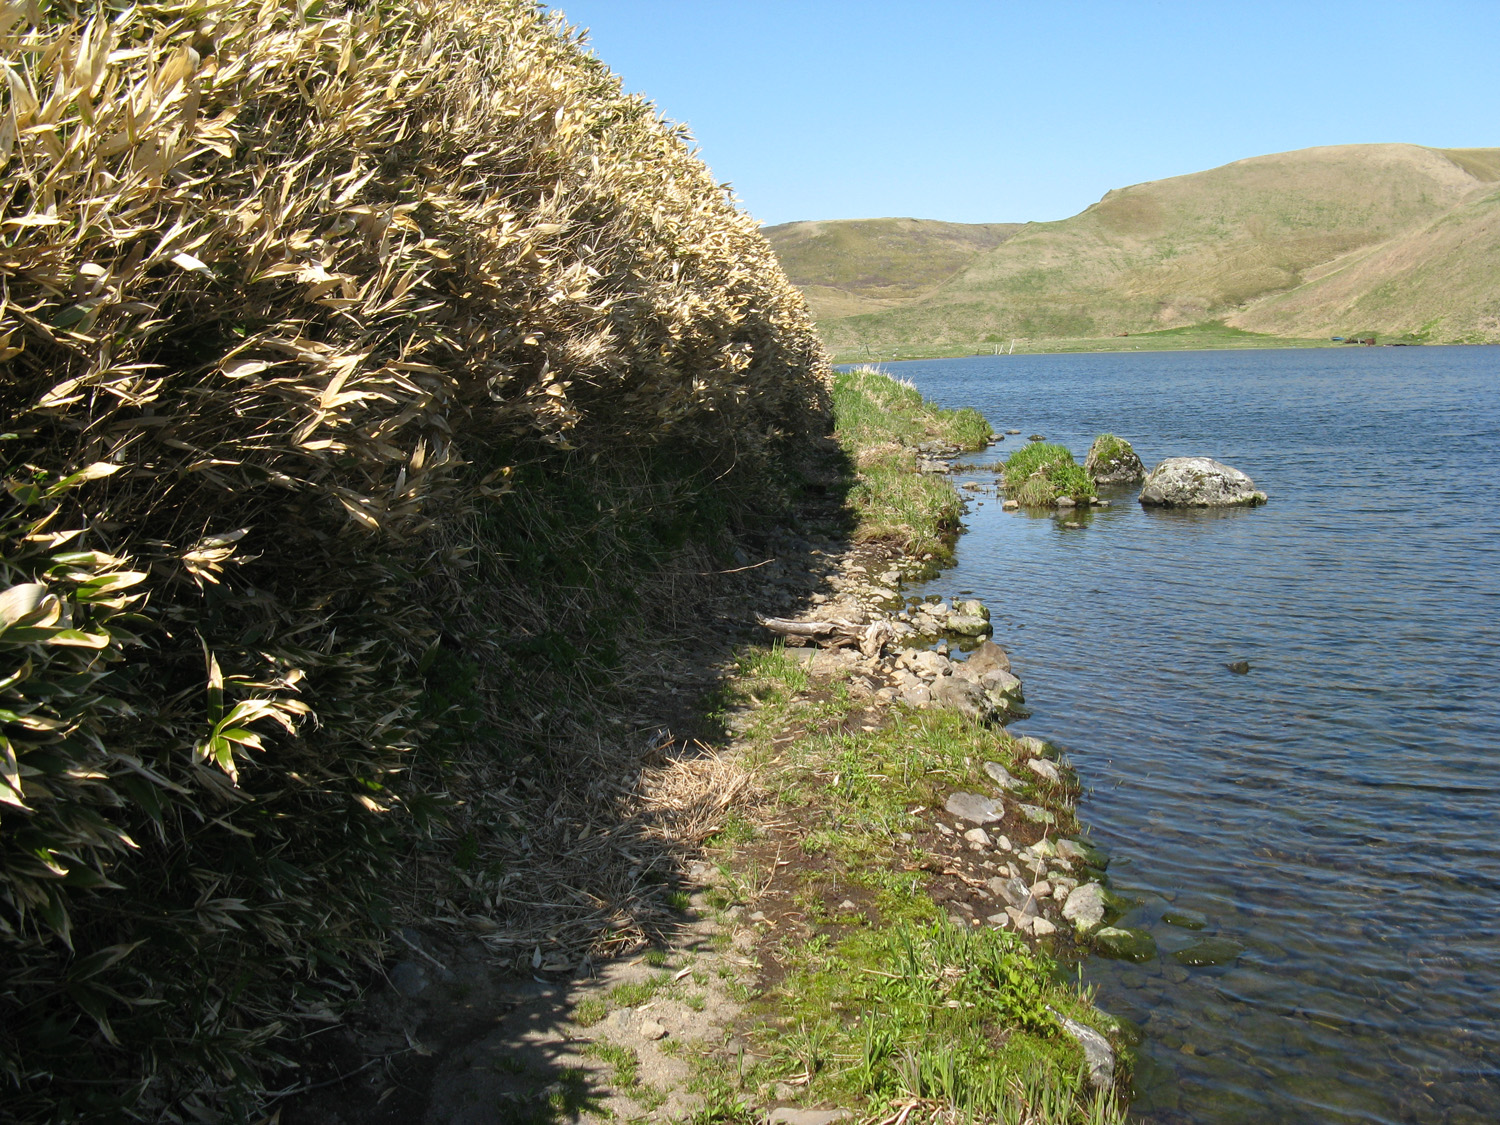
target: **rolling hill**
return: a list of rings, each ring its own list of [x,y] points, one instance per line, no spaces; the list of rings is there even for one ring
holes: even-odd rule
[[[1058,222],[972,227],[894,219],[787,225],[766,230],[794,281],[807,293],[825,340],[838,354],[918,346],[948,348],[1017,338],[1108,337],[1211,323],[1283,337],[1378,333],[1442,342],[1500,341],[1500,149],[1439,150],[1404,143],[1326,147],[1246,159],[1204,172],[1117,189],[1076,216]],[[942,247],[924,256],[923,245]]]

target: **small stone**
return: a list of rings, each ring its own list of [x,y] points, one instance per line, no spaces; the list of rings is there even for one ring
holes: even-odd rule
[[[1030,933],[1034,916],[1028,915],[1013,907],[1007,907],[1006,912],[1012,924],[1019,932]]]
[[[1052,884],[1044,879],[1034,884],[1031,888],[1031,893],[1038,898],[1051,897],[1053,890]]]
[[[1055,753],[1048,743],[1040,739],[1030,736],[1017,740],[1017,749],[1029,757],[1038,757],[1051,758]]]
[[[1007,511],[1014,511],[1020,508],[1019,502],[1013,499],[1005,499],[1002,504],[1002,510]]]
[[[941,822],[937,822],[936,827],[939,833],[946,836],[952,836],[956,833],[945,824]]]
[[[1003,819],[1004,814],[1003,805],[999,799],[966,792],[958,792],[950,795],[945,804],[945,809],[952,815],[979,825],[997,822]]]
[[[1028,914],[1036,914],[1033,894],[1022,880],[1016,877],[1001,878],[995,877],[987,881],[986,886],[994,894],[1013,907],[1024,910]]]
[[[847,1109],[824,1110],[801,1109],[794,1107],[779,1107],[772,1110],[768,1118],[769,1125],[828,1125],[849,1118],[850,1114]]]
[[[1104,888],[1095,882],[1078,886],[1068,895],[1062,910],[1063,917],[1072,923],[1079,932],[1085,934],[1102,924],[1105,912]]]
[[[976,827],[967,831],[963,834],[963,838],[971,843],[986,847],[991,846],[991,839],[984,829]]]
[[[757,911],[748,915],[748,920],[752,922],[762,922],[766,920],[766,915],[762,911]]]
[[[1069,842],[1075,851],[1081,853],[1082,862],[1087,866],[1102,870],[1108,867],[1110,860],[1109,852],[1084,840],[1073,840]]]
[[[656,1041],[665,1037],[668,1033],[667,1028],[654,1019],[645,1019],[640,1024],[638,1030],[641,1037],[649,1041]]]
[[[1009,852],[1012,851],[1012,845],[1008,836],[1000,835],[995,840],[995,846],[997,850]]]
[[[1032,920],[1032,932],[1034,936],[1041,937],[1049,936],[1056,932],[1057,927],[1051,922],[1045,918],[1038,916]]]
[[[1055,815],[1049,811],[1035,805],[1020,803],[1017,806],[1023,816],[1034,823],[1055,824]]]
[[[1029,769],[1043,779],[1053,785],[1061,784],[1061,776],[1057,767],[1053,762],[1040,758],[1032,758],[1025,763]]]
[[[1003,928],[1010,924],[1010,919],[1008,914],[1002,912],[988,916],[986,921],[993,925]]]
[[[1004,766],[996,762],[985,762],[983,767],[986,773],[1002,791],[1008,791],[1020,787],[1023,783],[1008,772]]]
[[[408,960],[397,963],[390,972],[390,980],[394,988],[403,995],[410,997],[417,997],[429,987],[430,981],[424,967],[416,962]]]
[[[846,899],[839,905],[839,910],[845,912],[850,912],[855,911],[858,909],[857,905],[851,899]]]

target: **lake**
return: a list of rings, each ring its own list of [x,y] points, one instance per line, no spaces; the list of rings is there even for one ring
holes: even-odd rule
[[[997,430],[1021,430],[974,464],[1000,459],[1035,431],[1083,456],[1098,432],[1130,439],[1148,468],[1166,456],[1204,454],[1244,470],[1271,499],[1266,508],[1195,514],[1142,510],[1132,489],[1105,490],[1113,506],[1078,516],[1002,512],[993,492],[971,501],[956,566],[918,593],[971,591],[991,607],[996,640],[1009,650],[1035,715],[1012,728],[1065,746],[1086,785],[1079,816],[1111,852],[1114,889],[1139,904],[1120,924],[1149,929],[1163,955],[1143,966],[1091,958],[1084,969],[1102,1005],[1143,1029],[1133,1117],[1154,1123],[1500,1121],[1500,430],[1500,347],[1340,349],[981,357],[888,365],[942,405],[979,408]],[[1185,968],[1170,955],[1204,936],[1223,936],[1244,948],[1228,965]],[[966,469],[958,480],[994,482],[992,470]],[[1163,920],[1202,915],[1199,932]],[[1252,670],[1237,676],[1224,665],[1244,659]]]

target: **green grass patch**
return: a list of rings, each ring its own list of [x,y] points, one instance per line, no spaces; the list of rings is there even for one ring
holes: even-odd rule
[[[627,1092],[639,1084],[639,1057],[633,1049],[604,1041],[597,1041],[588,1045],[585,1050],[586,1054],[608,1064],[612,1070],[612,1079],[615,1085]]]
[[[853,934],[830,949],[806,946],[778,992],[764,1045],[781,1075],[807,1077],[807,1101],[846,1104],[856,1099],[875,1106],[911,1096],[940,1102],[965,1115],[1004,1120],[1020,1111],[1033,1114],[1045,1103],[1055,1111],[1050,1120],[1088,1122],[1098,1106],[1083,1077],[1080,1050],[1060,1031],[1054,1010],[1085,1019],[1091,1013],[1049,960],[1012,934],[988,928],[967,930],[940,918],[930,923],[903,923]],[[1124,1118],[1109,1107],[1108,1121]]]
[[[915,386],[870,366],[835,373],[833,399],[836,431],[846,450],[854,452],[888,442],[912,445],[929,440],[944,440],[965,449],[982,449],[993,432],[986,419],[973,408],[946,410],[924,399]]]
[[[1005,461],[1003,475],[1008,497],[1015,500],[1023,507],[1046,507],[1054,505],[1059,498],[1066,496],[1082,502],[1095,494],[1095,483],[1084,469],[1077,465],[1070,451],[1056,443],[1034,442],[1020,448]]]
[[[607,993],[607,1000],[612,1007],[638,1007],[648,1002],[661,991],[669,987],[671,983],[670,974],[662,971],[641,981],[623,983],[615,986]]]

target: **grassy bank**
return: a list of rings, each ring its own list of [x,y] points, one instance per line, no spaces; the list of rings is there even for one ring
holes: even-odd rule
[[[1081,1051],[1060,1029],[1063,1017],[1094,1028],[1118,1042],[1122,1027],[1095,1008],[1066,967],[1072,941],[1033,945],[1015,933],[962,920],[938,901],[953,873],[931,815],[953,789],[986,792],[985,761],[1024,774],[1017,743],[1002,730],[944,712],[877,704],[839,675],[818,675],[821,658],[775,645],[746,648],[719,701],[718,717],[739,729],[738,763],[756,779],[755,813],[722,826],[709,852],[730,879],[719,905],[754,910],[761,973],[740,1028],[753,1050],[732,1063],[708,1054],[699,1064],[705,1121],[749,1120],[769,1099],[851,1108],[859,1118],[1054,1123],[1123,1121],[1116,1094],[1090,1088]],[[925,477],[875,451],[923,440],[977,441],[989,428],[925,404],[913,389],[873,370],[841,374],[834,395],[837,433],[862,478],[903,473],[934,493],[954,493],[947,477]],[[859,531],[873,541],[900,525],[908,545],[942,541],[952,533],[946,507],[900,505],[895,489],[864,489],[857,485]],[[1058,836],[1078,831],[1066,791],[1027,786],[1026,797],[1052,808]]]
[[[948,556],[963,506],[946,478],[917,472],[919,446],[937,444],[964,450],[983,449],[992,432],[985,419],[973,409],[943,410],[926,402],[914,387],[868,367],[836,374],[833,391],[836,438],[857,472],[849,498],[856,519],[855,540],[889,542],[909,556],[927,561]]]

